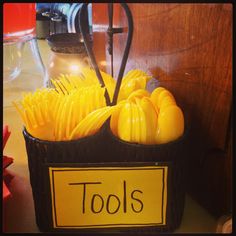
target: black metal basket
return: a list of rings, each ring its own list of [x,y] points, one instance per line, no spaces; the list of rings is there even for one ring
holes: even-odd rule
[[[165,144],[157,145],[147,145],[131,143],[123,141],[113,135],[110,129],[109,118],[97,133],[92,136],[87,137],[74,141],[56,141],[58,142],[40,140],[31,136],[24,128],[23,133],[25,139],[28,158],[28,163],[31,183],[35,207],[36,221],[40,230],[46,232],[97,232],[96,233],[113,231],[124,233],[163,232],[172,231],[179,227],[182,217],[184,207],[185,195],[185,179],[187,151],[188,145],[188,125],[185,119],[185,131],[182,137],[177,140]],[[81,229],[66,228],[62,229],[53,227],[52,203],[48,167],[53,166],[68,167],[89,166],[94,165],[113,166],[114,164],[124,166],[128,166],[133,164],[142,165],[142,163],[165,163],[168,167],[167,190],[166,225],[157,226],[148,226],[142,227],[94,229],[87,228]],[[123,56],[115,90],[113,100],[110,101],[107,90],[105,94],[107,105],[115,105],[116,103],[131,43],[133,26],[132,16],[126,4],[120,3],[127,13],[129,29],[124,56]],[[100,83],[104,87],[104,82],[99,71],[92,51],[88,39],[82,25],[80,25],[86,48]],[[110,18],[109,31],[110,37],[117,30],[112,27],[112,21]],[[86,8],[86,4],[81,7],[80,17],[83,13]],[[109,5],[109,16],[110,14],[113,6]]]
[[[179,227],[182,217],[185,199],[185,176],[187,152],[187,135],[188,131],[186,130],[183,136],[177,140],[166,144],[156,145],[145,145],[125,142],[114,136],[109,129],[109,119],[98,132],[92,136],[86,137],[76,141],[45,141],[32,137],[24,128],[23,133],[25,139],[28,158],[28,162],[30,175],[30,180],[34,199],[36,219],[37,225],[41,231],[48,232],[60,231],[65,232],[73,231],[80,232],[93,232],[93,229],[53,229],[51,206],[52,206],[51,195],[49,180],[48,166],[58,164],[63,167],[78,167],[78,164],[82,165],[101,164],[112,166],[114,162],[129,166],[129,163],[157,162],[160,163],[168,163],[169,170],[167,187],[168,186],[166,218],[166,225],[162,226],[149,227],[127,228],[98,229],[96,232],[110,231],[127,232],[159,232],[172,231]]]

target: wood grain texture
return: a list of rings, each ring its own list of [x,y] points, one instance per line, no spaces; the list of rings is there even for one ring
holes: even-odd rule
[[[110,56],[108,53],[108,39],[106,31],[107,31],[108,27],[108,4],[100,3],[94,3],[92,4],[92,8],[93,34],[93,48],[97,62],[98,65],[100,69],[106,71],[110,71]],[[119,4],[114,4],[114,18],[113,25],[114,27],[118,27],[120,21],[121,13],[119,6]]]
[[[100,69],[105,70],[106,70],[106,62],[105,64],[106,56],[106,36],[105,31],[107,30],[108,24],[107,26],[108,19],[107,8],[106,4],[92,4],[92,8],[93,32],[93,48],[95,55],[97,63]]]
[[[202,122],[202,129],[207,130],[209,144],[213,147],[224,149],[232,97],[232,12],[225,9],[224,5],[232,5],[228,4],[129,4],[134,20],[134,34],[132,46],[126,70],[127,71],[133,68],[140,68],[151,73],[155,78],[159,80],[161,86],[166,87],[172,91],[181,105]],[[119,65],[124,46],[122,43],[125,39],[125,35],[117,36],[120,39],[114,53],[117,55],[117,63],[114,64],[116,69]],[[122,25],[126,25],[124,14],[121,17]]]
[[[222,175],[230,181],[231,174],[228,169],[231,164],[228,143],[233,141],[228,134],[231,128],[230,117],[232,106],[232,4],[190,4],[128,3],[133,16],[134,26],[133,40],[129,57],[126,68],[126,72],[135,68],[139,68],[153,75],[160,86],[164,86],[173,93],[178,103],[187,115],[191,126],[191,139],[192,143],[190,157],[190,173],[196,184],[195,191],[207,190],[213,182],[217,186],[218,172],[222,166]],[[127,34],[114,35],[114,70],[116,79],[118,73]],[[115,4],[115,20],[116,27],[127,27],[127,22],[125,14],[119,4]],[[224,197],[222,192],[217,200],[209,206],[212,195],[209,191],[198,198],[206,199],[209,209],[213,209]],[[102,60],[106,60],[106,70],[110,73],[110,57],[106,51]],[[222,187],[229,196],[231,191],[229,182],[226,188]],[[202,170],[205,174],[202,178],[198,178],[197,173],[201,173]],[[218,188],[211,189],[216,195]],[[225,156],[221,160],[218,156]],[[211,156],[216,156],[216,160]],[[225,202],[221,204],[229,204]],[[215,150],[218,150],[216,155]],[[106,24],[108,25],[108,18]]]

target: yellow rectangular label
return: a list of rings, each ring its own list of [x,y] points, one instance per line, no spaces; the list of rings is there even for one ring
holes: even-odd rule
[[[142,167],[57,167],[49,167],[49,171],[51,192],[52,206],[53,228],[96,228],[119,227],[158,226],[166,224],[167,188],[167,176],[168,166],[144,166]]]

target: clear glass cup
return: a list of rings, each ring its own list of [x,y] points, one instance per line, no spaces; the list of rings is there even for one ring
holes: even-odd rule
[[[45,71],[39,50],[37,41],[35,28],[36,22],[36,3],[4,3],[3,6],[3,124],[8,125],[11,132],[11,137],[3,152],[10,153],[14,158],[14,165],[10,166],[16,175],[22,175],[22,172],[26,172],[25,167],[22,163],[26,163],[26,154],[18,148],[24,146],[24,140],[22,133],[23,123],[12,102],[21,101],[23,92],[32,92],[39,88],[44,86]],[[13,144],[14,148],[7,149]]]
[[[19,75],[21,71],[21,67],[22,53],[23,43],[21,42],[7,42],[9,43],[4,43],[3,52],[3,69],[4,71],[3,76],[4,82],[8,82],[13,80],[14,79]]]
[[[33,91],[40,87],[45,86],[45,69],[40,54],[36,37],[36,3],[4,3],[3,8],[3,91],[4,95],[3,99],[4,107],[12,107],[12,101],[19,100],[23,92]],[[30,72],[32,76],[29,76]]]

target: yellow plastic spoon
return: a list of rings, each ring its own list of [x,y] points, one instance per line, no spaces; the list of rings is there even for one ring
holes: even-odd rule
[[[116,136],[118,136],[118,124],[120,112],[122,108],[122,107],[125,103],[126,101],[124,100],[120,102],[116,105],[116,109],[113,112],[111,116],[110,122],[110,126],[112,133]]]
[[[135,98],[150,97],[150,94],[147,90],[143,89],[139,89],[134,91],[128,96],[127,100],[131,102],[135,102]]]
[[[147,126],[146,115],[144,111],[141,106],[140,99],[137,99],[136,101],[139,113],[139,124],[140,132],[139,130],[140,137],[139,139],[141,144],[147,144]]]
[[[131,108],[131,104],[130,102],[126,102],[122,107],[122,108],[119,115],[118,126],[118,135],[120,138],[121,139],[125,141],[130,142],[131,138],[132,128],[132,119]]]
[[[162,102],[165,97],[168,97],[172,99],[173,101],[174,102],[175,102],[175,98],[174,97],[168,90],[163,90],[165,91],[161,91],[158,97],[157,101],[157,105],[160,110],[161,104]]]
[[[158,114],[150,98],[146,97],[143,97],[139,103],[145,115],[146,125],[146,144],[155,144],[155,137],[157,126],[157,122]]]
[[[169,142],[177,139],[183,135],[184,129],[184,117],[182,111],[179,107],[175,105],[171,105],[162,110],[161,111],[158,117],[158,127],[156,136],[156,140],[157,144],[160,144]]]
[[[135,133],[134,138],[135,136],[135,142],[140,143],[141,141],[141,137],[140,122],[141,122],[140,117],[140,112],[137,104],[133,103],[134,107],[134,112],[135,122],[134,124],[135,128],[134,126]]]
[[[131,127],[132,125],[131,130],[131,138],[130,142],[137,142],[136,126],[137,121],[135,120],[137,120],[137,116],[136,112],[135,105],[134,103],[130,103],[131,107],[131,114],[132,120]]]
[[[161,111],[162,110],[168,106],[172,105],[176,105],[176,104],[175,100],[171,97],[167,95],[167,96],[164,97],[161,101],[159,110]]]
[[[100,108],[94,111],[89,114],[75,127],[70,136],[70,140],[75,139],[81,138],[90,135],[92,135],[98,131],[98,129],[100,129],[102,125],[107,119],[111,114],[113,110],[113,107],[108,106],[106,107]]]

